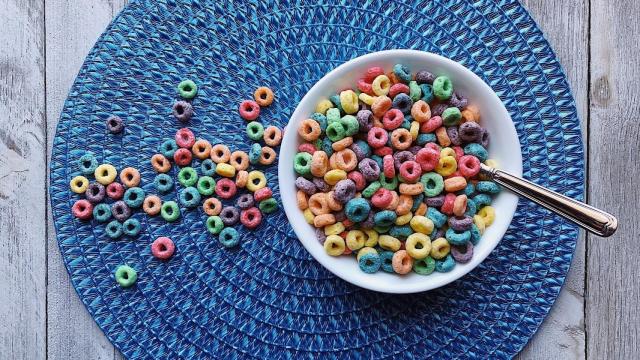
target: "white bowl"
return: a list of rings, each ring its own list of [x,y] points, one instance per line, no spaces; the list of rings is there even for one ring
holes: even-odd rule
[[[374,274],[362,273],[354,256],[343,256],[335,257],[327,255],[314,233],[314,227],[306,222],[301,211],[297,208],[295,183],[296,175],[293,169],[293,160],[301,141],[297,133],[298,124],[311,116],[318,101],[336,93],[340,89],[355,88],[357,80],[371,66],[380,66],[388,72],[397,62],[406,65],[413,72],[425,69],[437,75],[447,75],[452,81],[457,92],[468,97],[471,104],[478,106],[481,114],[481,125],[489,131],[491,137],[488,150],[491,158],[497,161],[500,168],[520,176],[522,172],[522,161],[519,141],[512,120],[501,101],[488,85],[472,72],[456,62],[435,54],[412,50],[389,50],[369,54],[353,59],[341,65],[326,75],[316,83],[299,103],[288,124],[280,150],[278,171],[280,191],[285,212],[296,234],[304,246],[314,258],[335,275],[353,284],[371,290],[389,293],[411,293],[429,290],[443,286],[465,275],[481,263],[497,245],[508,228],[517,206],[518,197],[504,190],[494,198],[492,205],[495,209],[496,218],[493,224],[487,228],[477,246],[475,246],[472,260],[466,264],[456,264],[453,270],[447,273],[434,273],[425,277],[412,272],[406,275],[391,274],[381,271]]]

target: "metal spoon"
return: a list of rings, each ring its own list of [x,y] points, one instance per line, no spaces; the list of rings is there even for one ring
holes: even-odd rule
[[[577,224],[583,228],[597,235],[604,237],[611,236],[617,229],[618,221],[614,216],[608,213],[550,190],[504,171],[481,164],[481,171],[488,176],[495,182],[517,194],[530,200],[563,217]]]

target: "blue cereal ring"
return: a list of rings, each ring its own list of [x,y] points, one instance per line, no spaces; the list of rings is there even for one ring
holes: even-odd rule
[[[168,139],[164,141],[163,141],[159,147],[159,152],[164,156],[169,159],[173,159],[174,155],[178,148],[178,146],[175,140],[173,139]]]
[[[473,183],[469,182],[465,188],[463,193],[469,198],[475,193],[475,185],[474,187]]]
[[[198,190],[194,187],[186,187],[180,192],[179,196],[179,200],[181,205],[187,208],[193,208],[197,206],[200,202],[201,196]]]
[[[358,223],[366,220],[371,210],[371,207],[367,200],[363,198],[353,198],[346,203],[345,209],[345,213],[348,219],[353,222]]]
[[[219,240],[222,245],[228,248],[234,247],[234,246],[238,245],[239,241],[239,235],[237,231],[237,230],[231,227],[227,227],[222,230],[219,235]]]
[[[374,215],[374,224],[377,226],[384,227],[388,227],[392,226],[395,222],[397,218],[396,212],[388,210],[384,210],[379,212]]]
[[[375,161],[378,165],[381,170],[383,167],[383,158],[377,155],[372,155],[370,158]]]
[[[93,216],[97,221],[101,222],[105,222],[111,218],[112,213],[109,205],[105,203],[101,203],[94,206],[93,211]]]
[[[467,230],[462,232],[456,232],[453,228],[449,228],[445,233],[445,237],[451,245],[464,245],[471,240],[471,231]]]
[[[362,140],[357,140],[354,144],[354,146],[356,146],[360,148],[360,149],[363,153],[365,157],[370,157],[371,153],[371,149],[367,142]]]
[[[123,233],[129,236],[136,236],[140,233],[141,229],[141,225],[140,221],[134,218],[128,218],[122,225]]]
[[[373,230],[380,234],[384,234],[388,232],[391,227],[391,225],[385,226],[379,225],[377,225],[373,227]]]
[[[107,235],[108,236],[112,239],[116,239],[120,237],[123,233],[123,228],[121,223],[116,220],[112,221],[106,225],[105,231]]]
[[[470,143],[464,147],[464,153],[468,155],[472,155],[477,157],[481,162],[485,162],[488,158],[488,153],[486,149],[481,145],[477,143]]]
[[[402,64],[395,64],[393,68],[393,71],[396,76],[405,83],[409,83],[411,80],[411,74],[408,67]]]
[[[254,165],[258,164],[262,151],[262,146],[258,143],[254,143],[251,147],[249,151],[249,162]]]
[[[499,193],[501,189],[499,185],[491,181],[479,181],[476,185],[475,187],[476,191],[482,193],[495,194]]]
[[[476,194],[472,199],[475,203],[475,204],[478,208],[481,207],[490,205],[492,200],[490,196],[486,194]]]
[[[330,96],[329,99],[340,112],[340,113],[344,113],[344,111],[340,101],[340,96],[337,94]],[[331,110],[330,108],[329,110]]]
[[[410,236],[414,231],[413,230],[409,225],[405,225],[399,226],[395,225],[397,226],[392,226],[390,230],[389,231],[389,235],[390,235],[396,238],[406,238]]]
[[[312,119],[319,123],[321,129],[321,133],[324,133],[328,125],[326,116],[320,113],[313,113],[311,117],[311,119]]]
[[[433,92],[432,85],[428,84],[424,83],[426,84],[421,84],[420,87],[422,92],[422,96],[421,100],[422,100],[427,103],[431,103],[433,101],[434,97]]]
[[[424,194],[420,194],[416,196],[414,196],[413,203],[411,210],[411,212],[413,212],[417,210],[423,201],[424,199]]]
[[[334,143],[327,137],[326,137],[322,140],[322,144],[321,148],[327,155],[329,158],[334,153],[332,145]]]
[[[169,191],[173,188],[174,183],[172,177],[166,174],[162,173],[156,176],[154,180],[154,185],[157,190],[161,193],[165,193]]]
[[[449,254],[444,259],[435,261],[435,270],[436,272],[440,272],[442,273],[451,271],[455,266],[455,261],[451,255]]]
[[[390,273],[394,273],[393,267],[392,264],[392,260],[394,253],[395,252],[389,251],[379,251],[379,255],[381,264],[381,269],[386,272]]]
[[[478,226],[477,228],[476,224],[472,224],[471,231],[470,229],[471,236],[470,240],[473,245],[477,245],[482,236],[480,232]]]
[[[201,164],[200,168],[203,176],[212,176],[217,173],[216,172],[216,164],[210,159],[205,159]]]
[[[145,194],[144,190],[138,187],[133,187],[126,190],[124,194],[123,199],[126,205],[131,208],[137,208],[141,206],[145,198]]]
[[[411,112],[411,107],[412,109],[413,102],[410,97],[410,96],[404,93],[398,93],[393,100],[392,104],[393,108],[400,110],[403,114],[407,114]],[[407,120],[406,118],[405,121]]]
[[[436,142],[436,135],[433,133],[421,133],[423,134],[419,134],[416,140],[417,145],[423,146],[424,145],[431,142]]]
[[[381,259],[378,254],[374,252],[370,252],[361,256],[358,262],[360,269],[364,272],[369,274],[377,272],[381,266]]]
[[[82,174],[85,175],[93,175],[99,164],[93,153],[88,152],[78,159],[78,165]]]
[[[448,219],[447,215],[446,215],[435,209],[436,208],[429,207],[426,214],[429,219],[434,223],[435,227],[441,228],[439,227],[441,227],[446,223]]]
[[[464,215],[467,216],[473,217],[477,212],[477,206],[474,200],[470,199],[468,199],[467,202],[467,207],[465,212]]]

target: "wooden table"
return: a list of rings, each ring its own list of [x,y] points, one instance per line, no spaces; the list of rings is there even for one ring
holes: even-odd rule
[[[113,17],[126,4],[125,0],[0,0],[0,275],[0,357],[16,359],[117,359],[122,357],[103,335],[81,303],[70,283],[58,249],[46,192],[48,160],[58,118],[68,91],[88,51]],[[538,332],[519,357],[523,359],[640,359],[639,335],[640,261],[637,257],[640,227],[636,216],[640,202],[637,177],[640,173],[640,128],[637,111],[640,107],[638,92],[640,8],[634,0],[525,0],[524,4],[545,32],[567,73],[581,118],[587,158],[587,198],[590,203],[618,215],[621,225],[614,238],[605,240],[589,235],[581,236],[567,281],[554,307]]]

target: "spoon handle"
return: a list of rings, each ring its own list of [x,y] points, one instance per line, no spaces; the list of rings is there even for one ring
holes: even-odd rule
[[[481,164],[481,169],[483,173],[487,175],[495,182],[517,194],[528,199],[569,220],[577,224],[587,230],[597,235],[604,237],[610,236],[616,231],[618,223],[617,219],[612,215],[596,208],[540,186],[529,181],[506,172]]]

